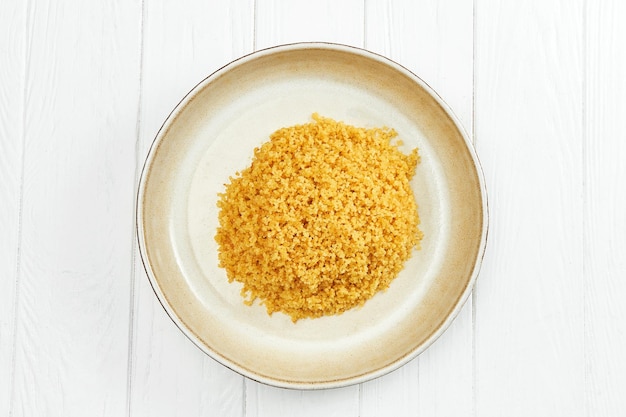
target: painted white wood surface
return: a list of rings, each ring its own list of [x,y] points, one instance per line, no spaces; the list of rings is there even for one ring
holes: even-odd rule
[[[626,295],[626,188],[626,90],[626,28],[623,23],[626,18],[626,3],[617,0],[608,2],[586,2],[584,13],[585,18],[584,45],[585,57],[583,99],[585,109],[583,121],[583,180],[584,204],[583,219],[584,281],[585,411],[587,415],[608,416],[624,414],[626,407],[626,310],[624,303]]]
[[[2,80],[20,86],[23,98],[14,103],[21,115],[20,136],[2,138],[4,143],[23,144],[22,171],[20,178],[20,223],[15,264],[17,297],[13,304],[14,328],[10,369],[1,373],[9,383],[9,412],[14,416],[53,415],[77,415],[93,407],[100,413],[119,414],[125,411],[126,393],[117,387],[125,385],[127,375],[127,359],[129,303],[129,272],[131,268],[133,217],[133,185],[128,180],[135,170],[134,137],[136,118],[139,35],[136,24],[140,9],[130,2],[104,2],[94,5],[43,2],[14,4],[26,18],[12,36],[21,36],[24,49],[18,57],[23,68],[22,80]],[[15,225],[5,225],[10,231]]]
[[[13,371],[13,364],[15,348],[15,310],[16,306],[19,253],[19,239],[21,220],[20,216],[22,175],[24,114],[23,109],[25,79],[26,31],[26,11],[16,1],[3,7],[0,16],[0,171],[0,376],[0,413],[6,412],[11,407]]]
[[[491,1],[478,1],[476,11],[477,38],[476,43],[475,125],[478,151],[481,155],[490,192],[490,208],[493,213],[488,254],[485,258],[482,278],[475,288],[476,392],[475,402],[477,415],[541,416],[580,415],[584,409],[585,372],[584,361],[583,191],[582,156],[583,140],[583,1],[518,2],[507,7],[494,7]]]
[[[626,30],[624,1],[557,0],[514,2],[450,0],[392,0],[304,1],[256,0],[218,1],[196,0],[70,1],[4,0],[0,7],[0,415],[25,416],[280,416],[303,415],[371,416],[378,415],[477,416],[521,415],[616,416],[626,411],[626,220],[626,118]],[[180,98],[201,79],[238,56],[272,45],[300,41],[329,41],[363,47],[392,58],[421,76],[445,98],[473,136],[484,168],[490,199],[490,241],[475,293],[450,329],[420,357],[390,375],[356,386],[316,392],[276,389],[246,379],[204,356],[171,322],[152,293],[138,255],[134,232],[134,192],[145,154],[161,123]]]

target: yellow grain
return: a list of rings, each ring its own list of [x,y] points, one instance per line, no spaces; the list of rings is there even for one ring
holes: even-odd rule
[[[237,281],[243,284],[241,292],[247,305],[259,299],[269,314],[280,311],[289,315],[294,320],[338,314],[364,303],[378,292],[388,287],[422,239],[416,202],[409,183],[419,161],[417,149],[405,156],[391,140],[398,135],[393,129],[383,128],[366,129],[352,126],[313,114],[313,122],[279,129],[270,136],[270,140],[255,150],[251,165],[230,179],[218,201],[219,225],[215,239],[219,246],[219,266],[225,269],[230,282]]]

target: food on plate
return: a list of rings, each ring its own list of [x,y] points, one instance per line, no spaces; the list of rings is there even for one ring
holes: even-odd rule
[[[250,166],[230,178],[218,200],[219,224],[215,238],[218,244],[219,266],[225,269],[229,282],[237,281],[243,285],[241,291],[245,303],[251,305],[258,299],[270,314],[280,311],[290,316],[293,321],[342,313],[354,307],[362,305],[379,291],[387,289],[415,248],[419,248],[423,235],[419,228],[420,222],[416,202],[410,183],[420,159],[417,148],[405,155],[399,148],[401,144],[394,129],[357,127],[314,114],[312,122],[279,129],[270,136],[269,140],[256,149]]]

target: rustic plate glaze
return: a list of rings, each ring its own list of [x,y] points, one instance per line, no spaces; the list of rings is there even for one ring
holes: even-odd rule
[[[146,159],[139,186],[137,210],[138,239],[143,262],[155,294],[173,321],[199,348],[224,365],[252,379],[275,386],[300,389],[337,387],[362,382],[392,371],[423,352],[450,325],[470,293],[479,270],[487,238],[487,203],[484,181],[474,149],[458,121],[440,97],[419,78],[395,62],[364,50],[335,44],[302,43],[266,49],[238,59],[201,81],[174,109],[158,133]],[[412,183],[419,208],[424,240],[390,288],[360,307],[337,316],[300,320],[295,324],[284,314],[268,315],[262,305],[244,306],[238,283],[229,284],[224,270],[218,267],[215,233],[218,225],[217,196],[230,176],[249,165],[253,151],[277,128],[310,121],[313,112],[357,126],[388,126],[396,129],[407,150],[418,146],[422,159]]]

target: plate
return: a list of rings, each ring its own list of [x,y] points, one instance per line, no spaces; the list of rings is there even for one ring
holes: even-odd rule
[[[207,77],[187,94],[164,122],[149,151],[142,171],[137,198],[137,232],[141,256],[153,290],[171,319],[191,341],[212,358],[244,376],[273,386],[301,389],[333,388],[362,382],[390,372],[419,355],[445,331],[464,304],[477,277],[487,238],[487,200],[482,172],[470,140],[447,105],[424,81],[397,63],[363,49],[328,43],[301,43],[265,49],[236,60]],[[309,122],[313,112],[360,127],[394,127],[407,150],[418,146],[422,158],[411,184],[416,196],[424,239],[390,287],[359,307],[336,316],[299,320],[295,325],[287,315],[276,313],[269,317],[262,305],[244,306],[239,283],[228,283],[225,271],[218,266],[215,235],[218,224],[217,199],[229,177],[250,164],[254,149],[279,128]]]

